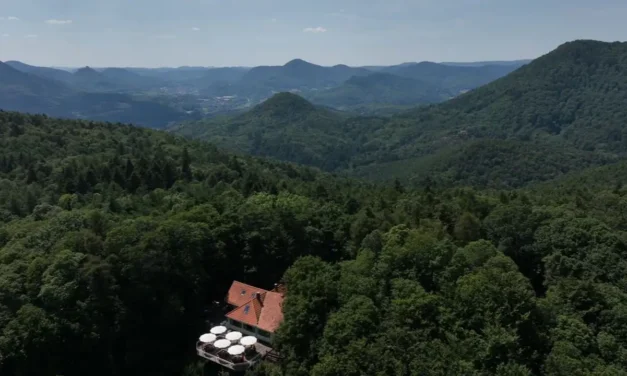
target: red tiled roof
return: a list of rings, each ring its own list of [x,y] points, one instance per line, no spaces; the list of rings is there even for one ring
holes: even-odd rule
[[[265,299],[263,303],[263,308],[257,326],[261,329],[272,333],[275,332],[278,327],[283,320],[282,306],[283,300],[283,295],[275,292],[269,292],[265,295]]]
[[[283,319],[282,306],[283,298],[283,294],[264,290],[235,281],[230,288],[227,299],[229,304],[238,306],[227,314],[226,317],[261,329],[270,332],[275,332]],[[261,294],[255,297],[251,295],[258,292]]]
[[[228,292],[227,299],[227,303],[235,306],[239,307],[251,300],[253,298],[253,294],[258,293],[262,294],[267,292],[266,290],[255,287],[238,281],[234,281]]]

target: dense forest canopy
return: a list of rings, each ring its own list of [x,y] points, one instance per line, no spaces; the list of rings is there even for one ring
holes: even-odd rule
[[[276,344],[284,359],[279,364],[264,364],[250,373],[258,375],[618,375],[627,374],[626,291],[627,225],[621,205],[627,198],[625,167],[622,163],[591,170],[525,191],[480,191],[465,188],[441,189],[425,180],[419,189],[410,189],[397,180],[385,186],[375,186],[329,175],[310,168],[223,153],[213,146],[131,126],[54,119],[0,111],[0,373],[10,375],[202,375],[192,345],[213,312],[212,300],[220,300],[234,278],[267,288],[282,278],[289,288]]]
[[[211,315],[211,301],[220,300],[233,279],[270,287],[299,256],[312,255],[336,261],[350,253],[351,221],[362,207],[385,197],[385,190],[374,190],[357,183],[333,178],[310,169],[225,154],[210,145],[192,143],[170,135],[127,126],[52,119],[45,116],[0,112],[0,351],[0,373],[22,375],[102,375],[179,374],[188,360],[194,359],[193,342]]]

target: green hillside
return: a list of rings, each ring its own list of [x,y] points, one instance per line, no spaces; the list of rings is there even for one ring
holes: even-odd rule
[[[283,357],[279,364],[263,363],[251,375],[477,375],[620,375],[626,373],[627,335],[625,331],[627,255],[623,202],[627,200],[627,190],[614,183],[627,180],[624,165],[580,172],[599,184],[567,177],[571,190],[563,193],[551,185],[525,191],[480,191],[468,189],[443,189],[424,181],[418,191],[397,182],[381,187],[330,176],[314,169],[225,153],[213,146],[146,129],[86,121],[64,120],[0,111],[0,375],[195,376],[219,374],[219,369],[204,365],[192,348],[199,334],[206,331],[208,319],[221,314],[213,301],[220,301],[234,279],[267,288],[281,279],[288,285],[283,321],[274,344]],[[321,111],[304,101],[285,95],[253,111],[258,117],[280,115],[296,123],[305,112],[313,116]]]
[[[502,189],[524,186],[553,179],[567,173],[614,162],[618,159],[616,156],[580,150],[572,147],[558,147],[540,142],[524,142],[513,140],[479,139],[440,149],[433,153],[425,156],[388,162],[371,164],[354,168],[350,174],[371,180],[384,181],[398,179],[420,185],[427,178],[433,184],[445,187],[456,185],[497,188]]]
[[[592,41],[577,41],[568,43],[499,80],[443,104],[413,111],[398,117],[387,129],[388,147],[393,147],[397,156],[416,154],[415,145],[432,145],[459,140],[461,135],[471,138],[508,138],[522,140],[540,140],[561,145],[570,145],[582,150],[616,153],[621,153],[624,149],[623,133],[625,114],[623,105],[627,94],[627,43],[608,43]]]

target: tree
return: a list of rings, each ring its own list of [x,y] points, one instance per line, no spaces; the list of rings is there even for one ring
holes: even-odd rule
[[[185,146],[183,149],[183,153],[181,159],[181,171],[184,178],[188,181],[192,180],[191,159],[188,150]]]
[[[481,222],[475,217],[471,213],[466,212],[459,217],[456,223],[453,231],[455,238],[465,243],[479,239],[481,235],[480,232],[481,226]]]

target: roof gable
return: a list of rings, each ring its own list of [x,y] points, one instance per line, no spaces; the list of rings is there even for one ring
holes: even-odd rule
[[[255,298],[236,308],[227,314],[226,317],[252,326],[257,326],[261,315],[262,309],[262,305],[259,299]]]

